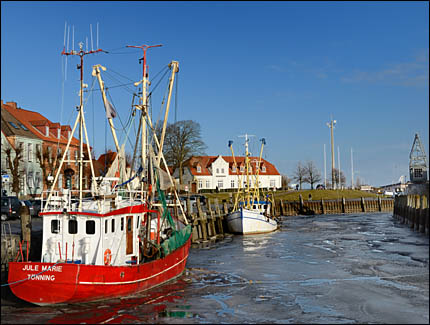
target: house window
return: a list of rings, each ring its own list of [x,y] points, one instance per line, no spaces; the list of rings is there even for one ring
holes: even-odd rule
[[[210,188],[210,181],[208,180],[206,180],[206,188]]]
[[[201,166],[197,166],[197,172],[200,173],[201,173]]]
[[[10,125],[16,129],[20,129],[19,128],[14,122],[9,122]]]
[[[69,220],[68,224],[68,228],[69,234],[77,234],[78,230],[78,224],[77,220]]]
[[[27,152],[28,156],[28,161],[31,162],[33,157],[33,145],[30,143],[27,144],[28,148]]]
[[[199,189],[203,188],[203,181],[202,180],[198,180],[198,187]]]
[[[217,182],[218,185],[218,188],[223,188],[223,180],[218,180],[218,184]]]
[[[40,188],[41,176],[40,172],[36,172],[36,176],[35,180],[36,184],[35,183],[36,188]]]
[[[75,161],[75,165],[79,164],[78,163],[78,152],[76,149],[74,152]]]
[[[216,168],[216,174],[219,174],[219,168]]]
[[[28,128],[23,125],[22,123],[18,123],[21,128],[26,131],[28,131]]]
[[[274,188],[275,186],[275,180],[270,180],[270,187]]]
[[[221,171],[222,174],[224,174],[224,168],[222,168]]]
[[[36,144],[36,156],[41,157],[42,155],[41,146],[40,144]]]
[[[52,161],[52,148],[50,147],[48,147],[48,155],[49,163],[53,162]]]
[[[63,176],[61,173],[58,178],[58,188],[62,188],[63,186]]]
[[[86,234],[95,234],[95,221],[93,220],[87,220],[86,223]]]
[[[235,188],[235,181],[233,180],[231,180],[231,188]]]
[[[28,186],[30,189],[33,188],[34,184],[33,173],[31,170],[30,172],[28,172],[27,178],[27,182]]]

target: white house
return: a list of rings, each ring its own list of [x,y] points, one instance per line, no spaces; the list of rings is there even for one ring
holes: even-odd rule
[[[282,184],[281,177],[275,166],[266,160],[262,159],[259,167],[259,157],[249,157],[251,168],[249,172],[249,178],[247,181],[246,172],[245,157],[235,157],[237,167],[235,167],[233,157],[229,156],[193,156],[184,163],[182,184],[188,185],[190,192],[198,192],[199,190],[214,189],[224,190],[229,189],[237,189],[240,181],[242,189],[249,181],[251,188],[257,183],[257,172],[258,170],[258,184],[259,188],[271,188],[269,189],[281,188]],[[179,171],[177,168],[172,175],[179,180]]]

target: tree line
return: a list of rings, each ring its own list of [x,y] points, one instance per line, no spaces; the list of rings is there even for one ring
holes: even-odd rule
[[[291,179],[287,176],[283,174],[283,187],[288,187],[290,182],[293,180],[297,182],[300,190],[302,189],[302,185],[306,183],[310,185],[312,190],[322,179],[321,174],[313,161],[306,161],[305,163],[301,162],[298,162],[295,168]],[[341,188],[346,186],[346,178],[343,172],[335,168],[333,171],[334,175],[335,185]],[[330,181],[326,181],[328,189],[333,187]]]

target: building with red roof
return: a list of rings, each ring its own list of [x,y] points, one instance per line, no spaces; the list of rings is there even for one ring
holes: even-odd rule
[[[237,189],[240,181],[242,189],[246,183],[246,170],[245,157],[241,157],[223,156],[194,156],[184,162],[182,183],[188,186],[192,192],[196,192],[200,190],[212,190],[216,189],[220,190],[233,189]],[[249,180],[251,188],[257,183],[257,173],[258,175],[258,184],[259,188],[281,188],[282,185],[281,176],[274,165],[262,158],[260,162],[259,157],[249,157],[250,161]],[[179,178],[179,171],[177,168],[172,175],[176,178]],[[234,163],[235,158],[236,164]]]
[[[2,125],[2,135],[6,137],[12,148],[20,144],[15,142],[16,135],[21,135],[25,131],[27,137],[37,140],[42,144],[38,146],[24,145],[24,156],[31,161],[36,162],[40,165],[41,177],[43,183],[40,188],[46,190],[49,186],[48,176],[55,176],[58,167],[67,145],[72,130],[70,125],[60,125],[60,123],[51,121],[38,112],[19,107],[16,102],[8,102],[4,103],[1,99]],[[66,188],[77,189],[79,180],[78,175],[78,167],[79,139],[72,137],[68,153],[57,183],[56,189]],[[17,128],[13,127],[7,130],[8,134],[5,134],[3,128],[3,116],[9,120],[14,120],[18,121]],[[90,173],[89,166],[85,166],[84,177],[84,189],[88,189],[90,184]],[[84,152],[87,152],[86,147],[84,143]],[[8,126],[10,122],[5,121]]]

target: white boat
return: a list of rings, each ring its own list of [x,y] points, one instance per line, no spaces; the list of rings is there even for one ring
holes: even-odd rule
[[[278,222],[271,214],[271,202],[268,194],[263,200],[258,185],[259,166],[261,166],[261,159],[263,148],[265,143],[265,139],[261,139],[262,143],[260,153],[259,161],[255,166],[257,171],[254,176],[249,175],[250,165],[248,147],[248,135],[245,135],[245,147],[246,151],[245,162],[245,174],[241,175],[237,167],[232,146],[232,141],[229,142],[229,146],[232,152],[234,163],[238,176],[238,191],[235,196],[233,211],[227,216],[226,221],[230,232],[240,234],[257,234],[273,232],[278,229]],[[254,186],[252,189],[250,185],[251,181]],[[242,180],[242,176],[247,179]]]

